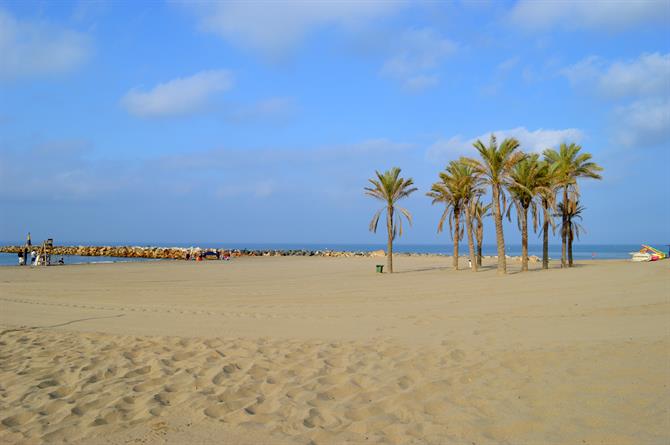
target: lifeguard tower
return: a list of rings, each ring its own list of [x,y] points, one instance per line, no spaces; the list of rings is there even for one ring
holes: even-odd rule
[[[53,250],[53,239],[49,238],[43,242],[38,251],[38,255],[36,260],[35,265],[39,265],[46,266],[51,264],[51,257]]]

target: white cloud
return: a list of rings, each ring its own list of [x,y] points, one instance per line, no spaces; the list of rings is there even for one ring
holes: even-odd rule
[[[506,138],[513,137],[519,141],[522,150],[532,152],[540,152],[547,148],[555,147],[564,142],[578,142],[583,138],[583,134],[580,130],[573,128],[559,130],[545,129],[539,129],[532,132],[524,127],[518,127],[514,129],[493,131],[499,143]],[[439,139],[428,148],[427,153],[427,158],[432,161],[441,162],[463,156],[468,156],[473,155],[475,150],[472,144],[478,139],[487,145],[491,133],[486,133],[470,139],[465,139],[460,136],[456,136],[449,139]]]
[[[359,2],[337,1],[308,1],[290,0],[288,1],[256,2],[180,2],[183,6],[192,10],[199,19],[199,25],[202,30],[213,33],[240,47],[259,51],[268,56],[277,57],[295,48],[307,34],[322,27],[333,26],[340,28],[355,28],[393,13],[404,6],[402,1],[394,2],[371,1]]]
[[[610,0],[589,1],[585,0],[519,0],[510,12],[509,17],[512,24],[531,30],[544,30],[548,28],[579,29],[600,29],[616,31],[638,25],[644,25],[654,22],[667,21],[670,16],[670,11],[667,0],[634,0],[630,1]]]
[[[452,41],[443,37],[437,32],[429,27],[421,29],[409,29],[400,35],[392,51],[393,55],[386,60],[381,70],[381,74],[401,82],[403,86],[411,90],[420,90],[438,85],[439,79],[434,72],[444,60],[447,57],[456,51],[457,45]]]
[[[562,72],[570,81],[575,86],[595,87],[598,92],[604,96],[614,98],[618,97],[647,95],[663,93],[670,94],[670,54],[650,53],[652,54],[642,54],[638,59],[627,61],[616,61],[610,64],[600,58],[592,56],[562,70]]]
[[[24,76],[33,76],[65,73],[78,67],[86,60],[90,53],[90,43],[87,36],[78,32],[58,27],[42,22],[26,22],[17,20],[8,12],[0,8],[0,78],[12,79]]]
[[[206,104],[211,95],[230,89],[233,84],[232,74],[226,70],[203,71],[189,77],[175,79],[159,84],[147,92],[136,89],[130,90],[121,100],[122,105],[132,114],[141,117],[159,117],[192,113],[201,110]]]
[[[670,137],[670,97],[656,98],[636,101],[631,104],[617,108],[615,116],[618,123],[615,137],[617,142],[628,147],[632,147],[640,145],[647,146],[651,146],[667,142]]]

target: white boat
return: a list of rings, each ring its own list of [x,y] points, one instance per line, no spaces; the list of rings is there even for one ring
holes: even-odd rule
[[[647,262],[652,260],[652,255],[648,253],[638,252],[631,252],[632,257],[630,261],[637,262]]]

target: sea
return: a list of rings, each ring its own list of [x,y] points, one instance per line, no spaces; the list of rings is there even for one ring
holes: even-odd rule
[[[122,245],[145,246],[178,247],[198,247],[232,249],[267,250],[347,251],[360,252],[367,252],[386,248],[384,244],[349,244],[327,243],[237,243],[201,242],[199,243],[164,243],[150,244],[128,243],[90,243],[90,245]],[[641,247],[637,244],[573,244],[573,256],[575,260],[630,259],[630,252],[638,251]],[[453,249],[452,244],[394,244],[394,251],[398,253],[420,253],[450,255]],[[98,256],[90,257],[84,256],[64,255],[63,260],[67,264],[104,263],[127,262],[162,261],[171,261],[165,260],[134,258],[122,258]],[[0,253],[0,266],[17,265],[19,260],[16,254]],[[521,256],[521,245],[510,244],[505,247],[508,256]],[[549,257],[555,259],[560,258],[561,252],[561,245],[551,244],[549,248]],[[482,249],[484,255],[497,255],[497,249],[495,244],[485,244]],[[529,245],[529,255],[542,256],[542,244]],[[668,251],[668,244],[650,244],[662,251]],[[468,255],[468,248],[465,244],[460,246],[460,255]],[[66,245],[88,245],[83,243],[62,243]],[[6,245],[15,245],[19,243],[0,243]],[[62,256],[54,256],[56,261]]]

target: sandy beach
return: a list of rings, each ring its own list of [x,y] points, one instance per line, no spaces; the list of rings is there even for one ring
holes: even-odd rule
[[[396,444],[667,444],[670,440],[670,261],[632,263],[625,261],[584,261],[572,269],[543,271],[533,262],[530,273],[517,273],[520,264],[512,262],[509,276],[497,276],[493,262],[477,273],[450,270],[450,257],[398,257],[395,275],[374,274],[375,258],[238,258],[233,261],[106,264],[36,268],[0,267],[0,443],[37,443],[122,444],[130,443],[289,444],[391,443]]]

